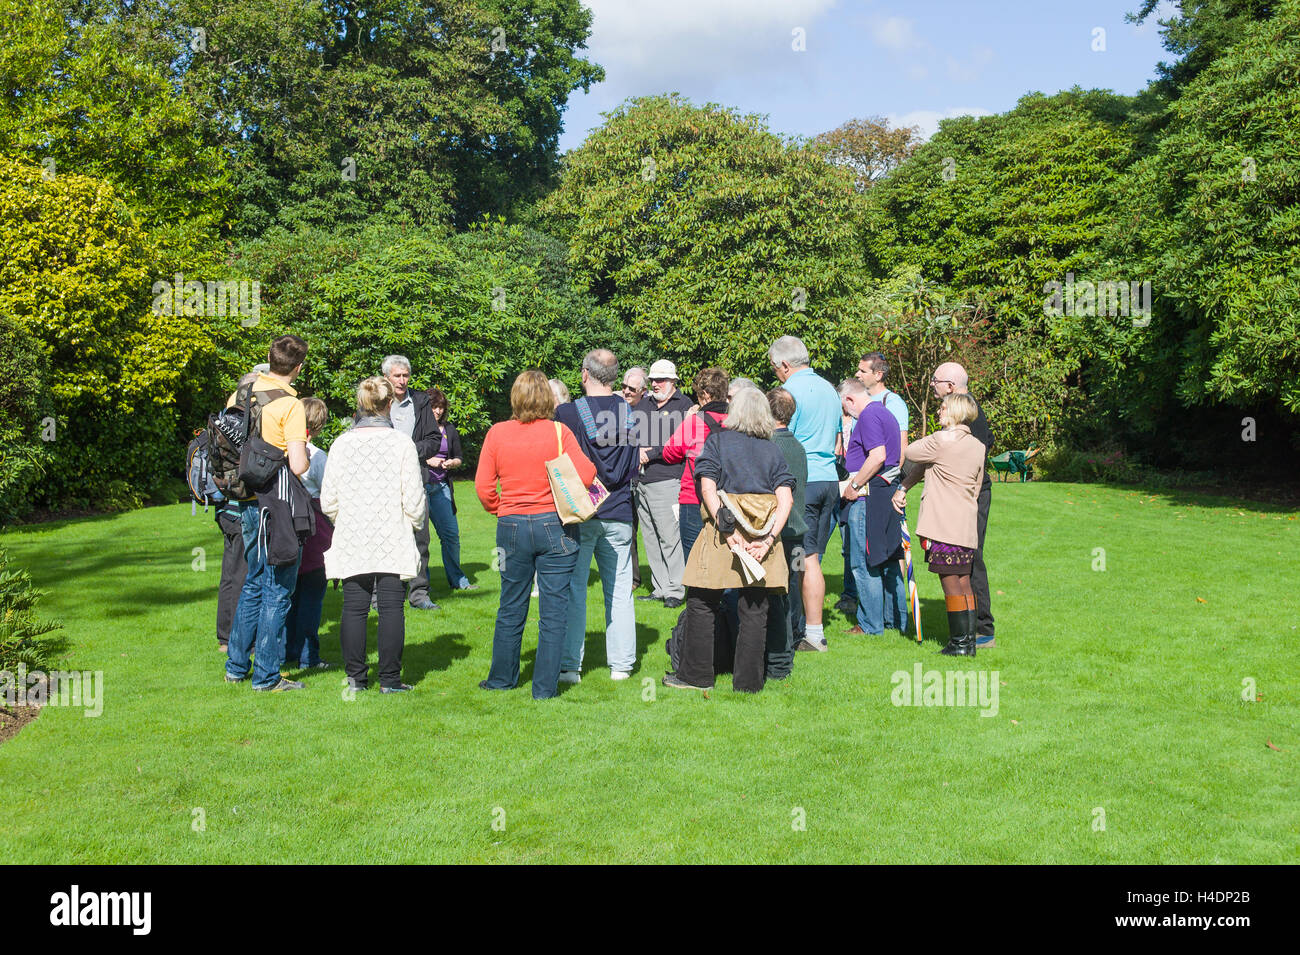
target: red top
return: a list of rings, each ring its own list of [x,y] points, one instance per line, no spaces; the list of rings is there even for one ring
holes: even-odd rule
[[[480,454],[475,480],[475,490],[486,511],[500,517],[513,515],[555,512],[555,505],[544,463],[559,456],[556,428],[559,427],[564,452],[568,454],[584,484],[590,485],[596,479],[596,468],[582,451],[575,437],[568,427],[549,419],[539,419],[523,424],[514,419],[493,425],[487,433]]]
[[[685,460],[686,464],[682,475],[678,503],[696,505],[700,503],[695,489],[694,474],[695,460],[711,432],[709,427],[697,413],[686,418],[664,447],[662,453],[662,460],[668,464],[674,464]],[[720,424],[725,420],[726,414],[711,411],[705,412]]]

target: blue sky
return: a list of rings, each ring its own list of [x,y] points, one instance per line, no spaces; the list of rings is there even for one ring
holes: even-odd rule
[[[570,98],[560,143],[562,151],[581,145],[589,130],[601,124],[600,114],[631,96],[678,91],[697,104],[713,101],[747,112],[768,113],[770,129],[790,135],[816,135],[855,117],[883,115],[896,125],[919,125],[928,136],[943,116],[1005,112],[1027,91],[1053,92],[1076,85],[1134,94],[1148,83],[1159,61],[1171,58],[1162,47],[1155,16],[1140,28],[1125,23],[1123,15],[1138,8],[1139,0],[819,0],[583,0],[595,15],[587,55],[606,69],[606,81]],[[795,28],[803,29],[805,50],[792,50]]]

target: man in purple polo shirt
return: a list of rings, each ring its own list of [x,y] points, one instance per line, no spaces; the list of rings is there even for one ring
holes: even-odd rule
[[[851,634],[883,634],[886,600],[893,606],[900,633],[907,629],[907,591],[897,558],[901,556],[901,525],[890,503],[900,477],[901,439],[897,420],[883,403],[873,401],[865,385],[857,379],[847,379],[838,390],[845,411],[857,419],[846,449],[845,466],[851,473],[842,495],[850,503],[848,516],[851,571],[857,586],[856,625],[847,632]]]

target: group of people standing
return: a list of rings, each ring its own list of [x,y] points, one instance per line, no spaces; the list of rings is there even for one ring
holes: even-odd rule
[[[354,420],[325,453],[312,442],[329,420],[325,402],[315,398],[299,399],[293,387],[307,353],[306,341],[290,334],[273,341],[267,363],[245,377],[226,405],[246,407],[250,425],[264,442],[285,457],[274,491],[236,496],[219,504],[216,517],[225,537],[217,620],[218,647],[226,654],[225,680],[235,684],[250,678],[254,690],[282,692],[306,686],[280,673],[283,667],[330,668],[319,654],[319,626],[328,579],[342,581],[343,597],[340,642],[347,683],[352,690],[367,690],[366,625],[370,610],[378,610],[379,683],[384,693],[410,690],[400,677],[405,636],[404,603],[421,610],[438,610],[429,595],[430,520],[439,539],[447,583],[452,591],[478,590],[462,569],[452,474],[463,466],[460,434],[447,419],[448,401],[440,389],[410,390],[411,362],[399,354],[384,358],[379,374],[358,384]],[[286,496],[285,507],[277,508],[273,497]],[[275,537],[285,543],[276,549],[267,543]]]
[[[985,459],[993,437],[959,365],[941,365],[930,383],[941,400],[940,431],[908,444],[906,405],[883,385],[889,366],[880,353],[863,356],[857,375],[836,387],[814,372],[802,341],[789,335],[772,343],[768,358],[780,386],[764,394],[755,383],[715,367],[702,369],[692,381],[693,398],[682,393],[674,363],[664,360],[620,374],[616,355],[603,348],[587,353],[581,367],[582,394],[572,400],[562,384],[537,370],[524,371],[511,385],[511,418],[492,426],[483,442],[473,486],[482,506],[495,517],[501,592],[485,691],[517,687],[524,627],[532,595],[539,597],[539,637],[531,684],[534,699],[555,697],[561,683],[581,683],[585,656],[588,578],[594,559],[603,591],[606,662],[612,681],[625,680],[637,665],[636,602],[654,600],[683,610],[669,642],[668,688],[705,690],[730,671],[736,691],[759,692],[767,679],[788,677],[797,651],[826,652],[822,558],[835,526],[840,526],[846,557],[841,609],[852,605],[855,635],[907,628],[908,600],[903,576],[900,519],[910,486],[926,481],[917,529],[930,567],[941,577],[951,628],[946,654],[969,655],[992,644],[993,626],[981,556],[989,502]],[[293,335],[272,344],[270,369],[252,383],[253,394],[277,392],[262,410],[262,436],[285,452],[287,471],[303,476],[320,519],[301,550],[302,574],[266,570],[259,554],[267,511],[236,501],[248,571],[230,636],[226,680],[246,678],[248,651],[256,643],[255,689],[295,689],[303,684],[279,675],[287,640],[278,607],[296,615],[287,641],[291,662],[321,667],[316,633],[326,578],[343,581],[341,642],[348,683],[366,688],[365,623],[373,603],[379,610],[379,680],[385,692],[402,692],[403,601],[428,610],[429,519],[441,542],[449,587],[473,588],[461,568],[451,473],[464,463],[443,393],[410,391],[410,362],[390,355],[377,376],[360,383],[354,420],[326,454],[308,448],[308,416],[291,388],[307,346]],[[561,519],[548,467],[566,456],[584,487],[602,487],[594,517],[569,524]],[[636,597],[639,531],[650,571],[649,592]]]

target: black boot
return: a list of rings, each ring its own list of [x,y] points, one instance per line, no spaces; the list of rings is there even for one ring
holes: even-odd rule
[[[950,639],[947,645],[939,652],[944,655],[955,656],[969,656],[974,657],[976,653],[975,610],[963,610],[954,612],[949,611],[947,615],[950,629]]]

